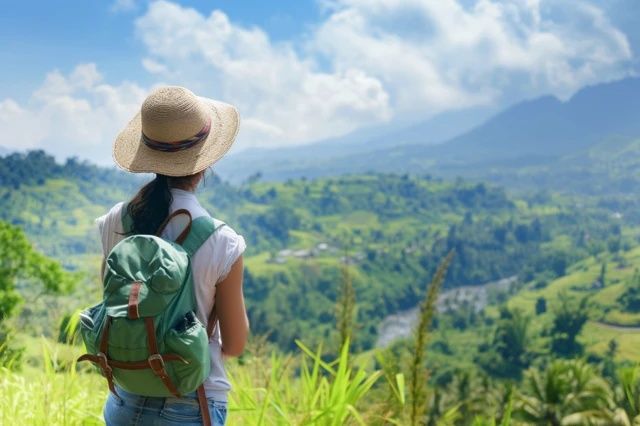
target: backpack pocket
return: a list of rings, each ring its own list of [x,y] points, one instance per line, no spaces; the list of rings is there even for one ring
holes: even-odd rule
[[[203,325],[197,318],[194,313],[190,311],[185,315],[169,330],[165,336],[165,341],[167,352],[179,355],[187,361],[187,363],[175,362],[170,363],[178,390],[183,394],[192,392],[198,388],[208,376],[210,372],[210,362],[209,341],[206,329]]]
[[[103,303],[100,303],[84,310],[79,314],[80,318],[80,333],[88,354],[96,354],[98,350],[101,326],[104,317],[105,311]]]

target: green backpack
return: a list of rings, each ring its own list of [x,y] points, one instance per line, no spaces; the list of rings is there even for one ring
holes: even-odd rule
[[[122,221],[125,232],[130,235],[115,246],[106,258],[103,280],[103,301],[81,313],[80,331],[88,353],[80,357],[78,361],[90,361],[97,365],[107,380],[111,391],[118,397],[114,384],[133,394],[155,397],[181,396],[197,390],[204,422],[210,419],[202,384],[210,372],[209,339],[216,321],[214,308],[209,319],[209,330],[205,328],[195,315],[197,308],[191,265],[191,257],[205,241],[224,224],[207,216],[192,220],[189,212],[181,208],[168,217],[157,232],[159,236],[170,220],[181,213],[189,217],[188,225],[175,242],[150,235],[131,235],[132,222],[124,205]]]

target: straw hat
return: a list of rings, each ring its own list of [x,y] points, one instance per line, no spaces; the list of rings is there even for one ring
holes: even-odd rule
[[[186,176],[202,171],[220,159],[229,149],[235,140],[239,126],[239,115],[235,107],[219,101],[198,97],[186,88],[174,86],[157,88],[145,99],[139,112],[118,135],[114,143],[113,157],[118,166],[130,172],[139,173],[149,172],[172,176]]]

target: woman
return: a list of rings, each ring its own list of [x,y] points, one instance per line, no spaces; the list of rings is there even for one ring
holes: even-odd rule
[[[162,87],[152,92],[142,104],[141,110],[118,136],[114,145],[114,160],[122,169],[135,173],[156,173],[155,179],[146,185],[127,203],[119,203],[97,221],[101,235],[103,252],[105,257],[116,244],[127,236],[122,224],[123,208],[131,219],[134,234],[155,234],[165,219],[172,213],[180,209],[187,209],[194,219],[208,214],[199,204],[194,192],[204,176],[205,171],[228,151],[235,139],[239,125],[239,117],[235,107],[224,103],[197,97],[192,92],[180,87]],[[215,302],[218,326],[209,344],[211,356],[211,373],[204,385],[212,425],[225,424],[227,396],[231,386],[224,372],[223,357],[238,356],[242,353],[248,334],[248,325],[242,289],[244,239],[226,224],[218,229],[192,257],[192,269],[198,307],[197,317],[206,325]],[[118,397],[110,393],[104,412],[107,425],[202,425],[202,418],[196,394],[186,395],[180,398],[158,398],[133,395],[117,387]],[[174,241],[185,228],[184,216],[176,216],[164,229],[162,237]]]

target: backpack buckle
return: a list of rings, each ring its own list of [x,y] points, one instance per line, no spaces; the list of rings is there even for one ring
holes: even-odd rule
[[[158,354],[153,354],[148,357],[147,361],[150,367],[154,373],[159,376],[166,376],[165,365],[162,355]]]
[[[97,352],[98,363],[100,366],[105,377],[111,377],[112,375],[112,369],[110,365],[108,364],[108,360],[107,356],[103,352],[99,352],[98,354]]]

